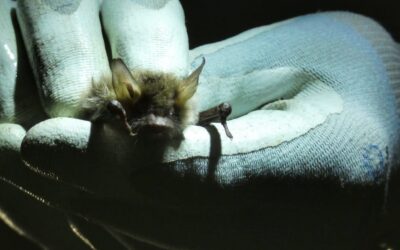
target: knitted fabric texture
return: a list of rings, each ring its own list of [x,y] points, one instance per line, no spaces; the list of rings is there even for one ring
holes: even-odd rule
[[[355,14],[343,12],[330,12],[299,17],[277,25],[265,31],[259,32],[210,52],[201,53],[207,60],[207,67],[203,75],[205,79],[230,75],[242,75],[248,72],[277,67],[289,67],[300,69],[314,79],[320,80],[336,91],[343,100],[343,111],[339,114],[330,115],[325,122],[293,140],[281,144],[277,146],[261,148],[251,152],[217,156],[217,158],[197,157],[171,162],[167,164],[178,175],[195,175],[208,179],[211,175],[216,183],[225,186],[244,185],[266,177],[305,179],[334,180],[342,185],[351,184],[373,185],[385,183],[390,170],[394,165],[399,142],[398,90],[399,86],[399,47],[385,30],[371,19]]]

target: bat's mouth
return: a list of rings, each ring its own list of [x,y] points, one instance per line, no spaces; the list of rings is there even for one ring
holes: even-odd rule
[[[167,117],[158,116],[151,114],[146,116],[145,116],[136,127],[137,133],[143,135],[147,137],[158,138],[170,138],[175,137],[175,134],[177,134],[179,130],[171,119]]]

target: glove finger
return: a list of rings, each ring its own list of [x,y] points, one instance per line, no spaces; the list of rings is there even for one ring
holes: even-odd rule
[[[24,161],[34,171],[39,172],[56,180],[60,180],[73,186],[79,186],[83,189],[87,189],[101,193],[115,195],[115,190],[125,190],[127,184],[121,166],[131,167],[130,154],[125,154],[132,151],[130,145],[133,141],[127,140],[126,135],[122,135],[111,129],[105,130],[98,128],[90,122],[71,118],[53,118],[40,123],[33,127],[25,138],[21,148],[21,154]],[[43,156],[43,150],[48,150]]]
[[[21,142],[25,134],[25,130],[21,126],[14,124],[0,124],[0,215],[0,219],[4,220],[13,230],[30,239],[41,247],[52,249],[90,249],[73,232],[67,223],[64,214],[48,206],[47,202],[26,189],[31,187],[40,188],[49,188],[49,186],[43,184],[31,173],[27,172],[20,159],[19,150]],[[61,240],[64,244],[60,245]]]
[[[15,4],[10,1],[0,1],[0,44],[2,44],[0,51],[0,123],[5,122],[18,123],[28,128],[39,121],[44,119],[45,115],[41,107],[37,93],[36,87],[34,83],[31,70],[27,62],[27,57],[22,42],[19,29],[16,21],[15,10]]]
[[[80,99],[91,86],[93,81],[97,81],[102,77],[109,77],[110,72],[99,20],[99,2],[87,0],[49,1],[29,0],[18,1],[17,14],[26,48],[35,76],[42,102],[47,113],[51,116],[75,116],[79,110]]]
[[[144,69],[164,72],[173,73],[179,76],[186,76],[188,64],[188,41],[182,7],[178,0],[159,0],[153,1],[125,0],[123,1],[104,1],[102,8],[102,19],[110,44],[113,58],[122,58],[130,69]]]

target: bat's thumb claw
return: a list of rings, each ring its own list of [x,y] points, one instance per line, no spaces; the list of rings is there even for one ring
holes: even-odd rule
[[[226,121],[223,121],[222,124],[225,131],[226,136],[230,138],[231,139],[233,139],[233,136],[228,127]]]

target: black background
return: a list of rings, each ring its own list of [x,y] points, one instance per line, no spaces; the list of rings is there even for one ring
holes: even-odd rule
[[[251,28],[269,24],[297,16],[320,11],[341,10],[354,12],[371,17],[380,23],[394,36],[397,41],[400,41],[400,8],[394,6],[397,1],[380,0],[382,1],[342,0],[338,1],[320,0],[278,0],[274,1],[262,0],[249,0],[245,1],[225,0],[181,0],[185,12],[190,44],[191,48],[207,43],[218,41],[229,37]]]

